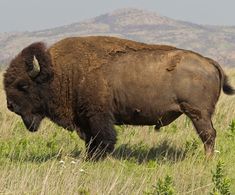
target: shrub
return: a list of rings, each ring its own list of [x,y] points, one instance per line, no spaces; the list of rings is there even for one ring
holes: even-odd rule
[[[167,175],[163,180],[161,179],[158,180],[156,186],[153,186],[153,188],[154,188],[152,192],[148,192],[145,194],[150,195],[171,195],[175,194],[175,191],[173,185],[173,181],[171,177]]]
[[[215,171],[212,171],[212,181],[214,185],[212,192],[209,194],[214,195],[231,195],[230,188],[231,183],[230,179],[228,179],[225,175],[224,167],[224,163],[220,161],[219,161],[216,166],[216,167]]]

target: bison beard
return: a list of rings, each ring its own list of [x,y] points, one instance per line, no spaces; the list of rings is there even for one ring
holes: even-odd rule
[[[68,130],[76,130],[78,134],[85,142],[89,158],[97,159],[113,151],[116,140],[116,135],[114,124],[119,125],[123,124],[136,125],[155,125],[156,130],[169,124],[183,114],[187,115],[193,123],[204,145],[207,156],[213,155],[216,134],[211,119],[222,88],[225,93],[231,95],[235,93],[234,89],[229,84],[227,78],[219,64],[211,59],[202,56],[194,52],[163,45],[150,45],[112,37],[95,37],[68,38],[58,42],[47,49],[43,43],[35,43],[22,50],[11,62],[4,76],[4,83],[9,109],[20,115],[27,129],[33,132],[37,130],[42,119],[46,117]]]

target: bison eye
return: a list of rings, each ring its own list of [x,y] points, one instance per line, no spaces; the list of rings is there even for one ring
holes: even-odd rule
[[[17,85],[17,89],[20,91],[27,92],[27,91],[29,87],[28,83],[24,82],[19,82]]]

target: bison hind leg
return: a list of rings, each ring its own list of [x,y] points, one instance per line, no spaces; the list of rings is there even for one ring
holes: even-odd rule
[[[89,128],[87,132],[87,137],[85,141],[86,143],[87,152],[88,158],[93,159],[95,160],[106,156],[107,153],[111,153],[114,149],[114,148],[116,141],[116,132],[113,126],[113,121],[112,117],[108,114],[104,113],[99,113],[89,118]]]
[[[173,122],[175,120],[180,116],[182,115],[182,112],[179,112],[173,111],[171,112],[170,112],[166,114],[160,119],[158,121],[156,125],[155,124],[155,129],[156,131],[160,131],[160,128],[164,126],[166,126]]]
[[[211,119],[212,112],[204,109],[198,109],[191,106],[190,104],[186,103],[182,103],[181,106],[182,109],[186,115],[190,118],[193,123],[196,130],[204,145],[205,152],[208,157],[210,157],[212,156],[214,152],[214,148],[216,135],[216,131],[213,126]]]

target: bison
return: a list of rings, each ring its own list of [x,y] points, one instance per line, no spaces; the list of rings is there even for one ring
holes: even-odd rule
[[[34,43],[23,49],[11,62],[4,75],[4,84],[7,100],[8,109],[20,115],[27,129],[32,132],[37,131],[42,120],[45,116],[57,124],[69,130],[75,130],[85,142],[89,158],[95,155],[99,158],[101,150],[105,154],[113,151],[116,140],[114,125],[156,125],[156,129],[169,124],[183,114],[187,115],[191,120],[204,145],[205,151],[208,156],[213,155],[216,134],[211,119],[222,88],[227,95],[235,94],[235,90],[229,85],[227,77],[218,63],[195,52],[164,45],[152,45],[119,38],[102,36],[91,36],[87,37],[73,37],[64,39],[47,48],[43,42]]]

